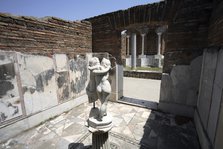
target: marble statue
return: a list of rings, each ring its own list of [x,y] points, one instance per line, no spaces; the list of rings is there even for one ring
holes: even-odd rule
[[[95,70],[99,69],[100,66],[100,62],[98,58],[96,57],[94,57],[90,59],[88,68],[90,71],[90,80],[88,85],[86,89],[86,92],[88,96],[88,99],[89,103],[93,103],[93,108],[95,108],[95,101],[98,100],[98,96],[96,90],[96,85],[95,76],[93,72],[93,70]]]
[[[111,93],[111,86],[108,80],[109,75],[109,71],[111,68],[111,63],[109,59],[103,58],[100,65],[99,69],[94,69],[93,72],[95,74],[97,89],[97,94],[99,99],[101,103],[101,106],[99,111],[98,120],[101,121],[102,121],[103,116],[106,116],[107,114],[107,105],[109,97]]]
[[[111,68],[111,61],[105,58],[102,59],[101,64],[100,63],[98,58],[96,57],[94,57],[90,59],[88,68],[90,71],[90,80],[86,90],[88,96],[89,102],[89,103],[93,103],[93,108],[95,108],[95,101],[99,99],[101,104],[99,111],[96,117],[100,121],[102,121],[103,116],[106,116],[107,114],[107,105],[108,101],[111,91],[111,86],[108,80],[109,75],[109,71]]]
[[[110,148],[109,137],[108,138],[109,134],[108,132],[112,129],[112,119],[111,115],[107,114],[107,106],[109,97],[111,93],[111,86],[108,80],[109,75],[109,71],[111,68],[111,63],[109,59],[103,58],[100,65],[99,59],[95,57],[94,57],[89,61],[89,65],[88,69],[90,70],[90,80],[88,86],[86,90],[89,100],[90,103],[94,102],[94,106],[91,110],[86,125],[88,129],[92,134],[92,149],[106,149]],[[99,99],[101,104],[99,108],[95,107],[95,102],[98,98]]]

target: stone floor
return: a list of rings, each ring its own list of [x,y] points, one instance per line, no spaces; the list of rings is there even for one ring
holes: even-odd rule
[[[152,111],[146,108],[139,107],[118,103],[109,102],[108,107],[108,111],[113,117],[113,127],[110,133],[110,140],[112,148],[125,149],[138,149],[136,148],[145,149],[200,149],[195,128],[191,119],[186,118],[163,113],[156,111]],[[15,137],[0,145],[0,148],[27,149],[63,149],[88,148],[91,144],[91,135],[85,125],[91,106],[90,104],[86,103],[76,107],[70,111],[43,123],[39,126],[22,133]]]

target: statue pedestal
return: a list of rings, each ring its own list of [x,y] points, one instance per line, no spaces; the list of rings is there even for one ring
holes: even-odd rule
[[[110,149],[109,136],[109,134],[108,134],[112,127],[112,117],[108,115],[103,117],[102,121],[98,121],[95,117],[90,117],[88,120],[88,129],[92,134],[92,149]]]

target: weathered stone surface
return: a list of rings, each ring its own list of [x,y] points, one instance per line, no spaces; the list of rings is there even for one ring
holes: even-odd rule
[[[213,91],[213,85],[215,76],[216,66],[217,66],[218,50],[214,49],[207,49],[209,50],[205,50],[203,58],[202,70],[201,77],[200,87],[198,101],[197,105],[199,114],[201,117],[202,123],[205,129],[207,128],[209,114]]]
[[[86,56],[86,54],[81,54],[83,55],[77,55],[76,58],[71,59],[68,61],[69,65],[69,73],[70,87],[70,91],[71,97],[77,97],[82,95],[86,93],[87,80],[89,79],[89,73],[87,69],[88,59]]]
[[[173,68],[170,74],[164,73],[163,73],[162,77],[161,86],[160,101],[168,104],[179,104],[179,106],[191,106],[192,109],[195,105],[196,106],[198,94],[201,69],[201,62],[202,58],[201,56],[196,58],[192,61],[190,65],[178,65],[174,67]],[[172,111],[171,108],[170,111]],[[182,112],[185,113],[187,112]],[[194,114],[189,114],[192,115]]]
[[[45,109],[49,108],[58,104],[57,97],[55,75],[55,68],[53,60],[54,59],[44,56],[28,55],[17,53],[19,68],[20,75],[21,79],[21,84],[23,88],[24,104],[25,104],[26,110],[27,115],[33,114],[37,112],[39,112]]]
[[[0,51],[0,124],[4,123],[5,122],[14,118],[16,118],[23,115],[24,113],[23,109],[22,111],[23,105],[21,104],[22,100],[21,94],[19,94],[19,90],[18,85],[19,84],[18,79],[19,75],[18,74],[17,68],[18,66],[14,62],[15,53]]]
[[[223,97],[222,95],[221,104],[221,108],[219,112],[218,124],[217,127],[216,132],[215,145],[214,143],[215,149],[221,149],[223,145],[222,139],[223,137],[223,107],[222,109],[223,101]]]
[[[198,113],[197,109],[194,114],[194,121],[196,129],[199,139],[200,145],[202,149],[212,149],[212,146],[210,142],[209,141],[208,135],[207,137],[205,130],[204,132],[204,128],[199,114]]]
[[[197,105],[197,101],[199,92],[199,88],[200,82],[201,71],[203,56],[200,56],[191,61],[189,72],[190,74],[189,82],[188,83],[190,84],[190,88],[188,92],[187,100],[187,104],[190,105],[194,106]]]
[[[124,76],[126,77],[141,78],[150,79],[161,80],[162,74],[161,72],[153,72],[139,71],[131,71],[125,70],[124,72]]]
[[[216,69],[215,78],[213,88],[213,93],[211,98],[212,98],[209,117],[207,128],[207,132],[213,144],[214,144],[216,131],[217,127],[218,119],[220,118],[219,116],[221,107],[221,103],[223,92],[223,71],[222,67],[223,61],[223,50],[220,50],[218,54],[217,68]]]

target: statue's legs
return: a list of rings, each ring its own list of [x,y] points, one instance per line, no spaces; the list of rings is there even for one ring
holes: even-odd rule
[[[102,92],[101,95],[100,102],[101,100],[101,105],[99,115],[99,120],[102,120],[102,117],[105,115],[107,115],[107,107],[108,101],[110,94],[111,93]]]

